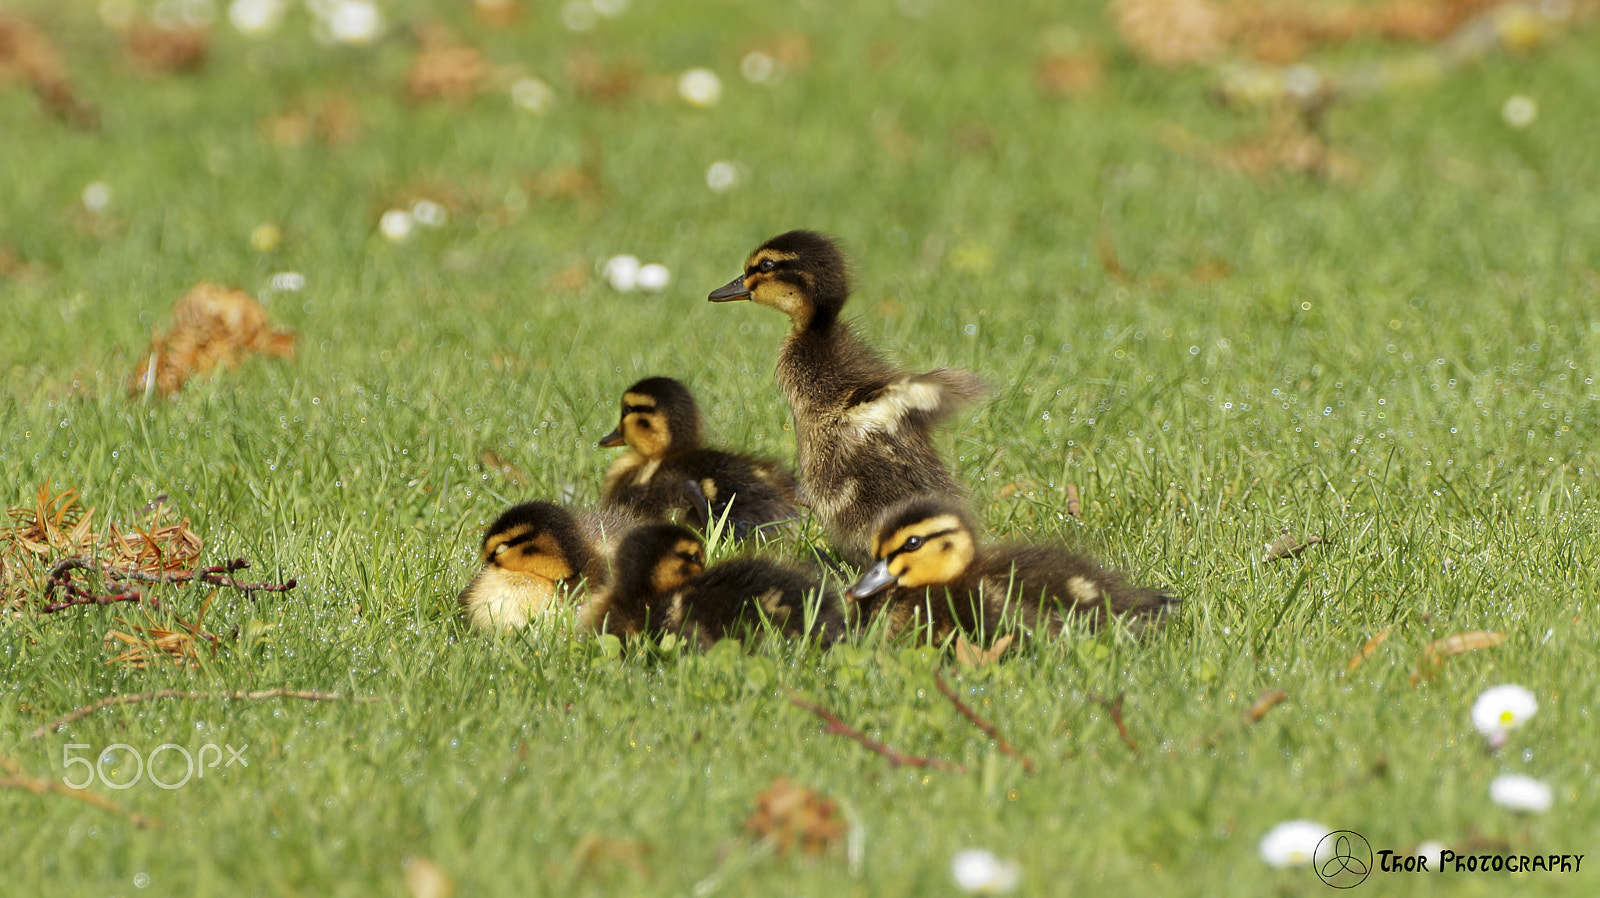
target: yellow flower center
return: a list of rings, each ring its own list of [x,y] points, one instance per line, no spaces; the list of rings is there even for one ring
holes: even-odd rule
[[[1515,723],[1515,714],[1510,710],[1505,710],[1500,713],[1499,720],[1502,726],[1508,727]]]

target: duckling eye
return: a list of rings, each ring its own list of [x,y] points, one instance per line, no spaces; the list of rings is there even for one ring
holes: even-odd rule
[[[903,551],[913,551],[921,547],[923,543],[923,538],[919,536],[912,536],[905,541],[902,547]]]
[[[760,271],[765,272],[771,272],[775,267],[775,263],[772,259],[768,258],[766,259],[762,259],[758,266]]]

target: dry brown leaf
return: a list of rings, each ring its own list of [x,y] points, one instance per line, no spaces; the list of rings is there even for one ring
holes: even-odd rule
[[[1249,723],[1259,722],[1273,707],[1287,699],[1287,693],[1281,689],[1271,689],[1262,693],[1254,703],[1244,713],[1244,720]]]
[[[1366,641],[1352,658],[1347,662],[1347,672],[1353,671],[1371,657],[1386,640],[1392,632],[1392,627],[1384,629]]]
[[[956,660],[962,667],[977,668],[998,661],[1014,641],[1014,634],[1007,634],[997,639],[990,648],[984,649],[967,641],[964,636],[958,634],[954,648]]]
[[[0,86],[6,81],[9,74],[16,73],[28,83],[48,111],[75,127],[92,128],[99,124],[97,112],[77,96],[66,75],[66,68],[54,45],[43,32],[26,19],[9,15],[0,15]]]
[[[123,34],[123,46],[125,54],[134,65],[152,72],[175,73],[197,72],[204,67],[210,51],[211,37],[208,29],[196,26],[166,27],[136,20]]]
[[[502,27],[513,24],[522,18],[524,11],[523,5],[517,0],[474,0],[474,15],[480,21],[486,24]]]
[[[1082,519],[1082,508],[1079,490],[1076,484],[1068,483],[1064,488],[1066,502],[1065,511],[1071,518]]]
[[[457,102],[469,100],[482,91],[488,79],[490,68],[486,59],[478,49],[468,46],[425,46],[416,57],[407,76],[407,94],[414,102],[435,99]]]
[[[549,277],[546,282],[547,286],[553,291],[568,292],[576,292],[584,287],[589,278],[589,267],[579,263],[562,269]]]
[[[177,392],[190,377],[207,374],[216,368],[231,369],[253,353],[293,358],[296,335],[291,331],[269,328],[266,310],[246,292],[202,281],[173,306],[174,323],[170,332],[154,336],[149,352],[130,378],[128,391],[135,396],[157,391],[164,396]]]
[[[526,487],[529,482],[528,476],[513,464],[507,461],[491,450],[485,449],[480,454],[480,462],[488,470],[505,477],[520,487]]]
[[[1410,683],[1413,687],[1423,678],[1431,678],[1447,658],[1463,653],[1495,647],[1503,643],[1506,638],[1505,634],[1493,631],[1481,630],[1456,634],[1430,643],[1424,647],[1422,658],[1417,669],[1411,674]]]
[[[1039,58],[1035,65],[1034,83],[1039,92],[1046,95],[1073,98],[1089,96],[1098,91],[1101,85],[1104,63],[1098,51],[1090,49],[1071,53],[1046,53]]]
[[[1457,634],[1429,643],[1424,650],[1424,654],[1430,663],[1436,664],[1445,658],[1464,653],[1493,647],[1502,644],[1506,638],[1505,634],[1493,631],[1482,630]]]
[[[417,856],[406,859],[404,870],[404,880],[410,898],[449,898],[455,893],[455,882],[433,859]]]
[[[1225,50],[1234,25],[1226,10],[1207,0],[1113,0],[1109,8],[1120,37],[1132,51],[1146,61],[1162,67],[1173,68],[1216,60]]]
[[[1312,536],[1303,541],[1299,540],[1288,527],[1284,527],[1274,541],[1266,545],[1266,551],[1262,558],[1262,562],[1269,562],[1296,557],[1312,546],[1324,544],[1325,540],[1319,536]]]
[[[599,102],[616,102],[630,97],[640,89],[643,79],[642,72],[636,64],[627,61],[612,63],[604,62],[589,51],[578,51],[568,58],[566,73],[575,95],[582,99]]]
[[[848,827],[836,802],[780,776],[755,799],[755,810],[745,823],[746,829],[758,838],[772,843],[776,851],[781,854],[798,847],[808,854],[820,854],[845,836]]]
[[[126,664],[137,669],[145,669],[153,662],[164,659],[198,668],[201,646],[208,646],[214,655],[217,649],[215,637],[203,629],[203,619],[216,593],[214,589],[202,604],[197,620],[192,623],[178,619],[177,624],[183,629],[176,631],[154,625],[134,625],[119,617],[118,622],[135,632],[129,633],[117,630],[108,630],[103,641],[110,644],[121,642],[133,646],[104,663],[109,664]]]
[[[655,874],[645,859],[650,852],[648,844],[639,841],[616,839],[591,833],[584,836],[575,844],[570,856],[570,863],[573,870],[582,873],[592,872],[604,864],[621,863],[645,879],[652,879]]]

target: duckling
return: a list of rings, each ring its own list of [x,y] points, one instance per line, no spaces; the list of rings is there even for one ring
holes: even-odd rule
[[[623,539],[617,550],[615,577],[610,587],[594,596],[583,611],[582,622],[593,629],[622,636],[674,633],[691,639],[704,650],[722,638],[738,638],[756,630],[763,616],[787,636],[806,635],[807,617],[814,617],[813,630],[827,646],[843,634],[845,618],[838,598],[823,592],[815,575],[759,558],[731,559],[707,569],[702,541],[694,531],[676,524],[653,524],[636,528]]]
[[[556,602],[559,588],[573,588],[582,580],[596,587],[610,581],[610,548],[639,521],[628,515],[611,512],[575,513],[553,502],[535,501],[515,505],[496,518],[486,530],[481,545],[482,567],[457,598],[463,613],[473,628],[489,633],[523,627]]]
[[[1125,575],[1058,546],[1007,545],[988,548],[979,545],[970,516],[961,503],[948,498],[925,496],[911,498],[887,512],[880,520],[872,545],[876,562],[845,595],[864,620],[886,612],[891,635],[926,626],[934,642],[942,642],[957,627],[970,636],[992,640],[1010,619],[1019,618],[1026,631],[1058,633],[1070,617],[1098,629],[1107,609],[1139,630],[1175,608],[1180,600],[1164,590],[1130,585]]]
[[[688,389],[679,381],[665,377],[649,377],[634,384],[623,394],[619,426],[599,441],[601,447],[629,446],[629,451],[611,465],[602,487],[601,506],[627,511],[647,520],[670,521],[680,513],[699,530],[726,516],[737,538],[796,516],[795,498],[797,487],[792,474],[774,462],[701,446],[701,423],[697,405]]]
[[[812,508],[831,541],[847,561],[859,565],[869,564],[873,526],[883,511],[907,495],[927,493],[963,495],[931,438],[932,425],[985,393],[984,384],[970,372],[940,368],[919,375],[897,370],[838,317],[851,289],[846,262],[834,240],[812,231],[796,230],[769,239],[748,257],[743,274],[708,295],[712,302],[747,300],[787,313],[793,326],[779,353],[776,376],[788,400],[795,425],[802,500]]]

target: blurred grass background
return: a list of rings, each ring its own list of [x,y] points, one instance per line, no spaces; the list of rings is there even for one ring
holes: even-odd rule
[[[430,859],[466,894],[946,893],[955,850],[985,846],[1022,863],[1022,893],[1312,893],[1324,888],[1307,870],[1272,871],[1254,853],[1274,822],[1307,816],[1399,850],[1436,838],[1463,849],[1582,854],[1593,837],[1596,553],[1597,167],[1590,131],[1600,43],[1581,15],[1542,44],[1328,107],[1315,134],[1283,107],[1228,109],[1213,98],[1228,61],[1170,69],[1146,63],[1120,43],[1114,17],[1095,4],[904,2],[755,4],[526,5],[504,22],[469,4],[387,4],[370,42],[318,42],[318,16],[296,3],[267,36],[240,34],[222,4],[7,4],[0,14],[44,34],[98,128],[74,128],[31,93],[13,55],[0,70],[0,368],[0,465],[12,507],[49,481],[122,523],[162,493],[205,539],[204,562],[249,557],[252,578],[299,579],[297,590],[251,599],[219,592],[205,622],[227,639],[197,667],[112,665],[100,638],[131,606],[0,616],[0,752],[45,780],[63,775],[64,746],[248,744],[249,767],[214,771],[180,789],[95,790],[163,823],[155,830],[59,796],[0,790],[1,825],[20,863],[0,892],[396,894],[415,859]],[[594,501],[620,389],[647,373],[689,381],[720,440],[786,458],[793,446],[770,368],[786,323],[767,310],[705,303],[761,239],[795,226],[833,232],[853,253],[861,329],[913,369],[956,364],[982,373],[996,397],[950,427],[949,443],[984,520],[1000,537],[1073,539],[1182,593],[1186,611],[1165,633],[1138,645],[1107,637],[1030,647],[1013,661],[972,671],[903,645],[614,657],[556,627],[500,641],[465,635],[450,616],[482,526],[509,502],[536,497]],[[300,340],[295,360],[255,359],[163,398],[128,398],[126,382],[177,298],[203,279],[243,287]],[[854,841],[816,858],[770,857],[742,827],[756,795],[780,775],[831,796],[850,818]],[[253,689],[277,686],[385,696],[379,704],[164,702],[103,711],[38,740],[33,728],[99,696],[154,688]],[[1532,688],[1544,708],[1501,755],[1487,755],[1466,718],[1478,690],[1506,679]],[[878,739],[969,765],[963,775],[893,769],[789,704],[785,689],[815,697]],[[175,73],[127,51],[130,24],[176,15],[206,35],[203,65]],[[1571,893],[1585,874],[1406,878],[1408,894]],[[981,739],[930,686],[936,667],[1042,767],[1031,777]],[[1487,780],[1503,771],[1537,774],[1556,786],[1555,811],[1523,818],[1488,803]],[[1431,640],[1481,628],[1506,633],[1504,645],[1454,658],[1414,689],[1410,677]],[[472,82],[461,99],[414,96],[418,58],[439,45],[476,50],[443,72]],[[1351,71],[1428,51],[1371,37],[1316,51],[1310,64]],[[621,252],[671,269],[664,292],[618,292],[601,272]],[[422,200],[440,204],[448,220],[390,241],[379,220]],[[700,107],[678,96],[679,75],[697,66],[719,76],[720,100]],[[1327,540],[1292,562],[1261,561],[1282,527]],[[1122,694],[1135,753],[1090,697]],[[1238,715],[1272,687],[1289,699],[1248,728]],[[1502,113],[1513,95],[1536,101],[1537,117],[1517,128]],[[551,93],[542,113],[512,101],[528,78]],[[165,604],[190,620],[207,593],[193,587]],[[1359,670],[1341,673],[1365,640],[1392,633]],[[767,83],[740,76],[757,51],[779,72]],[[706,172],[732,162],[739,183],[713,191]],[[482,463],[487,449],[523,474],[523,484]],[[1067,484],[1083,495],[1083,520],[1065,515]],[[108,204],[86,208],[88,185],[108,188]]]

